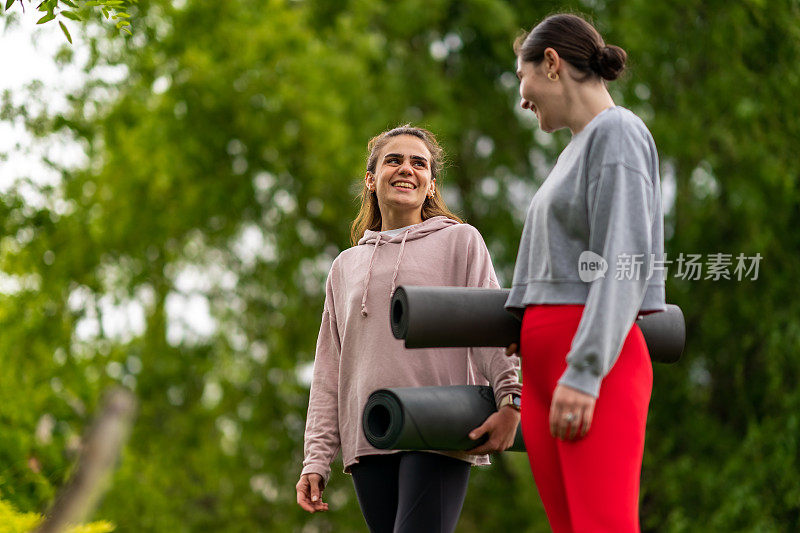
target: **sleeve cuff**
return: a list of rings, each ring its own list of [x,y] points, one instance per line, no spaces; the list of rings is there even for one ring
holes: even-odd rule
[[[307,474],[312,474],[312,473],[320,475],[323,479],[323,488],[327,486],[329,479],[331,471],[330,467],[319,464],[311,464],[304,466],[301,472],[301,476]]]
[[[505,386],[494,391],[495,395],[495,405],[499,406],[500,402],[503,398],[509,394],[515,394],[521,396],[521,384],[515,383],[516,384]]]
[[[599,391],[602,380],[602,376],[596,375],[590,368],[580,369],[570,364],[557,383],[568,386],[590,395],[596,398],[599,396]]]

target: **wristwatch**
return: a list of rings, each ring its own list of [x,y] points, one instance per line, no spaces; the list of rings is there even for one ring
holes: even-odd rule
[[[498,410],[507,405],[508,405],[520,412],[521,406],[521,397],[516,394],[510,393],[503,397],[499,403]]]

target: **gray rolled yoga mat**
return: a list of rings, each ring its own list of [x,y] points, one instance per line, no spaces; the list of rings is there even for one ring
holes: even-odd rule
[[[509,289],[486,289],[480,288],[401,286],[394,293],[390,306],[390,324],[395,338],[404,339],[406,348],[463,347],[499,347],[518,342],[521,324],[518,318],[503,308],[509,293]],[[667,311],[648,314],[638,319],[637,323],[642,330],[652,361],[664,363],[674,363],[680,359],[685,341],[685,323],[683,313],[678,306],[667,304]]]
[[[482,424],[496,409],[493,390],[490,386],[466,385],[462,386],[447,386],[379,389],[371,394],[364,408],[362,422],[364,434],[370,444],[379,449],[422,450],[467,450],[484,443],[487,437],[474,441],[468,437],[469,432]],[[518,429],[515,441],[510,451],[525,451],[521,430]]]

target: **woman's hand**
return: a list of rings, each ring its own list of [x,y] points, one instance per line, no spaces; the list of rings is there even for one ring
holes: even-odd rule
[[[328,504],[323,502],[321,497],[324,489],[322,485],[322,475],[312,473],[302,475],[296,486],[297,496],[297,503],[305,510],[311,513],[328,510]]]
[[[586,435],[591,425],[596,398],[590,395],[565,385],[557,384],[553,394],[550,411],[550,429],[552,436],[564,440],[573,440]]]
[[[485,434],[489,434],[489,439],[483,444],[468,451],[467,453],[476,455],[488,453],[492,453],[504,451],[513,445],[520,418],[520,414],[517,410],[510,406],[506,405],[499,410],[488,417],[483,424],[470,432],[469,437],[475,441]]]

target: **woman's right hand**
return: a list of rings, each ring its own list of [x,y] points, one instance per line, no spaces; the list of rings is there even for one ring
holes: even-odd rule
[[[512,343],[507,347],[505,352],[506,356],[511,356],[515,355],[519,353],[519,345],[516,343]]]
[[[297,503],[305,510],[311,513],[328,510],[328,504],[322,501],[322,493],[324,489],[322,476],[318,474],[312,473],[302,475],[296,486],[297,496]]]

